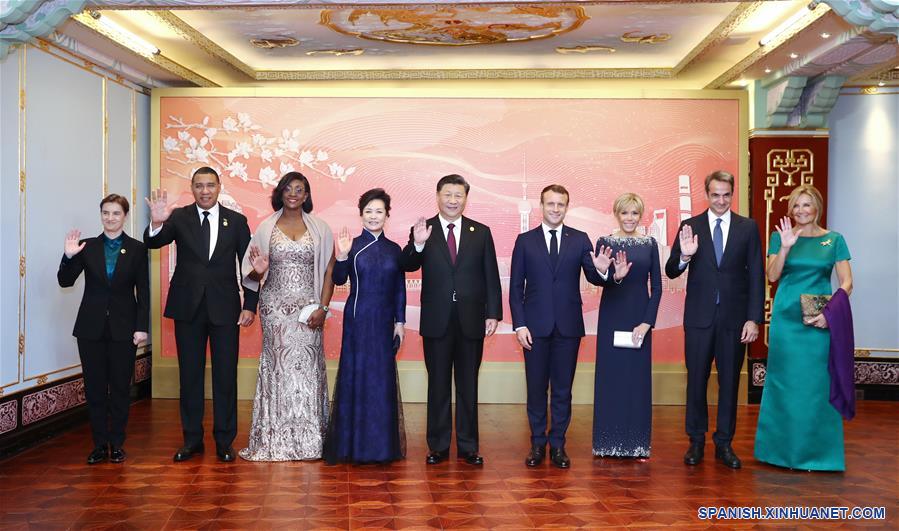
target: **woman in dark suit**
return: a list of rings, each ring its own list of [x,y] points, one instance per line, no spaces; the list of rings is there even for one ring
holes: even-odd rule
[[[66,235],[64,255],[57,274],[60,287],[71,287],[83,270],[85,274],[84,293],[72,333],[77,339],[92,432],[95,447],[86,460],[90,465],[109,460],[115,463],[124,462],[126,455],[123,449],[130,397],[130,383],[134,368],[136,347],[147,339],[149,312],[149,280],[147,250],[143,243],[124,234],[123,228],[129,209],[127,198],[111,193],[100,202],[103,233],[94,238],[80,239],[81,232],[74,228]]]

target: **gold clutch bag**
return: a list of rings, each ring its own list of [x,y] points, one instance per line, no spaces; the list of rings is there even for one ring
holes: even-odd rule
[[[831,299],[831,295],[800,294],[800,299],[803,321],[805,322],[821,314],[824,308]]]

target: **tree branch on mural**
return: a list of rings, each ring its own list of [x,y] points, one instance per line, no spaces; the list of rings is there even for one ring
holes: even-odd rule
[[[258,183],[264,188],[276,186],[280,176],[289,172],[307,170],[328,178],[345,182],[357,169],[353,166],[347,167],[331,160],[327,151],[302,145],[299,129],[282,129],[280,136],[265,136],[262,126],[254,123],[248,113],[237,113],[236,117],[228,116],[223,119],[220,128],[211,126],[209,116],[204,117],[201,123],[190,123],[179,117],[170,115],[165,128],[177,131],[177,135],[164,137],[162,145],[167,160],[184,164],[206,163],[218,165],[224,175],[246,182]],[[250,178],[250,162],[254,158],[261,165],[256,178]],[[224,145],[233,145],[229,151],[223,151],[216,147],[216,138]],[[272,167],[278,163],[278,172]],[[185,175],[177,175],[185,179],[190,178]]]

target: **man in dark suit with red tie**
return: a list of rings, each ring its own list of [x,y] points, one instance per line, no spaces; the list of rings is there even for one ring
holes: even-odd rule
[[[542,190],[540,203],[543,216],[541,225],[517,237],[512,256],[509,300],[515,332],[524,351],[527,388],[527,410],[531,433],[531,450],[525,460],[526,466],[537,467],[544,461],[548,441],[551,461],[557,468],[570,468],[570,460],[565,450],[565,436],[571,417],[571,391],[581,339],[585,334],[580,286],[581,270],[590,283],[598,285],[607,274],[610,262],[608,255],[594,257],[592,245],[587,234],[563,224],[569,203],[569,193],[562,185],[552,184]],[[547,435],[547,389],[551,395],[551,426]]]
[[[685,359],[687,371],[686,431],[691,444],[683,459],[687,465],[697,465],[703,459],[705,434],[708,430],[708,417],[706,393],[713,358],[717,369],[719,383],[717,425],[713,438],[716,448],[715,457],[727,466],[736,469],[742,466],[731,445],[735,430],[737,396],[745,346],[758,338],[758,324],[762,322],[765,278],[759,233],[756,221],[731,212],[734,184],[734,175],[724,171],[716,171],[706,177],[705,186],[709,207],[705,212],[682,222],[665,269],[668,278],[676,278],[689,268],[683,324],[685,337]]]
[[[478,376],[485,336],[493,335],[502,316],[501,289],[494,244],[489,227],[462,216],[470,187],[463,177],[454,174],[441,178],[437,185],[438,215],[427,220],[420,218],[410,231],[409,241],[403,250],[401,265],[406,272],[422,269],[420,328],[428,377],[427,440],[430,451],[426,459],[427,464],[437,464],[448,458],[452,432],[451,390],[454,374],[456,389],[456,445],[459,458],[477,467],[484,463],[479,451],[477,408]]]
[[[249,326],[254,320],[258,299],[258,292],[244,288],[244,300],[241,308],[237,269],[251,239],[246,217],[221,205],[217,201],[221,186],[218,174],[212,168],[202,167],[193,174],[190,185],[196,203],[177,209],[168,204],[166,191],[155,190],[148,201],[151,211],[151,222],[143,236],[148,249],[158,249],[174,241],[177,245],[177,264],[171,280],[164,316],[175,320],[175,339],[178,352],[180,385],[180,405],[184,444],[174,455],[175,462],[184,461],[204,451],[202,421],[204,413],[204,383],[207,341],[211,350],[214,414],[213,431],[218,459],[229,463],[236,457],[232,446],[237,430],[237,367],[239,343],[239,326]]]

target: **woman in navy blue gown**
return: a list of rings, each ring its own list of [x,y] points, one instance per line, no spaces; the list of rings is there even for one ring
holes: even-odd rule
[[[363,194],[358,204],[363,226],[362,234],[351,240],[347,228],[343,228],[337,240],[337,258],[332,275],[335,285],[344,285],[349,278],[351,283],[350,292],[344,308],[342,346],[328,432],[323,457],[327,463],[383,463],[405,458],[405,436],[395,357],[396,351],[404,336],[406,294],[404,273],[399,266],[401,247],[385,237],[383,229],[390,210],[390,196],[378,187]]]
[[[626,193],[616,199],[613,210],[619,222],[619,229],[609,236],[600,238],[596,245],[597,253],[606,256],[608,260],[615,256],[603,287],[598,320],[594,402],[593,455],[600,456],[646,458],[650,456],[651,426],[651,330],[655,323],[661,296],[661,278],[658,245],[653,237],[639,234],[637,230],[644,208],[643,200],[635,194]],[[613,336],[615,331],[629,332],[632,345],[639,348],[613,347]]]

